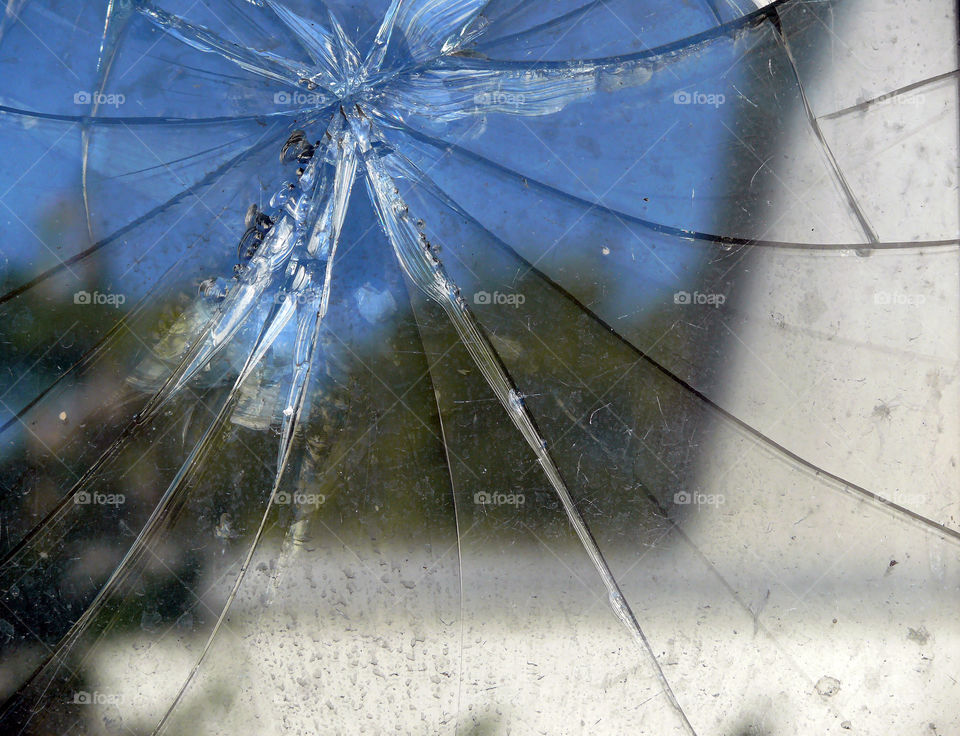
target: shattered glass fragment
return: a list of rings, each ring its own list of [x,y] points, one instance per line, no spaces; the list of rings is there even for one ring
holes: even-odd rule
[[[960,653],[956,621],[960,497],[956,456],[958,391],[957,8],[950,0],[879,4],[861,0],[309,0],[92,0],[66,8],[50,0],[8,0],[0,19],[0,208],[6,232],[0,251],[0,636],[3,733],[237,733],[255,724],[264,733],[881,733],[948,732],[958,724],[952,678]]]

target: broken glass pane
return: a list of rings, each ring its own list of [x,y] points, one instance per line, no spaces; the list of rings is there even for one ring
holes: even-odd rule
[[[66,7],[51,0],[7,0],[0,22],[0,209],[5,235],[0,251],[0,680],[3,733],[284,733],[950,733],[960,722],[955,704],[960,517],[957,461],[958,109],[957,8],[948,0],[901,5],[860,0],[365,0],[91,0]]]

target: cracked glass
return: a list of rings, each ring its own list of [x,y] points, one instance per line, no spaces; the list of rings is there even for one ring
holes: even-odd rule
[[[6,0],[0,22],[0,730],[6,734],[647,733],[651,734],[954,733],[957,728],[960,581],[958,161],[958,13],[954,0],[108,0]]]

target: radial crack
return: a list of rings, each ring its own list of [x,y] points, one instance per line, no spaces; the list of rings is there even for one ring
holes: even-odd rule
[[[358,109],[347,113],[367,171],[367,186],[381,222],[402,267],[413,283],[443,308],[481,373],[514,424],[534,452],[543,471],[562,504],[568,519],[606,587],[611,607],[645,654],[660,683],[662,691],[687,733],[695,732],[674,694],[646,637],[623,594],[593,535],[576,505],[529,411],[497,353],[456,286],[446,274],[444,267],[413,219],[372,144],[371,120]]]
[[[293,348],[293,375],[282,417],[274,482],[258,527],[230,592],[201,652],[174,699],[152,733],[159,734],[164,728],[208,654],[222,626],[237,595],[264,533],[291,452],[293,439],[306,401],[306,393],[321,326],[329,305],[332,281],[334,259],[357,167],[355,146],[349,134],[337,132],[333,138],[336,161],[336,173],[332,194],[326,201],[323,212],[314,230],[318,247],[316,264],[325,266],[321,284],[299,283],[291,286],[285,299],[274,311],[274,320],[282,320],[290,309],[296,309],[298,316],[296,335]],[[264,327],[264,341],[267,334],[274,332],[273,322],[269,318]],[[263,352],[256,349],[251,352],[250,363],[255,362]],[[244,369],[236,381],[238,386],[244,381],[250,370]]]
[[[808,122],[831,171],[838,185],[845,196],[849,206],[872,248],[876,244],[880,242],[878,235],[869,221],[847,180],[831,148],[827,142],[820,125],[807,96],[800,74],[778,12],[771,15],[771,22],[776,31],[777,38],[784,50],[798,89]],[[859,255],[869,255],[870,248],[862,248],[857,251]]]
[[[870,500],[880,507],[900,514],[954,540],[960,541],[960,532],[900,505],[883,496],[858,485],[813,463],[780,444],[722,406],[717,402],[672,371],[646,351],[640,349],[608,323],[595,311],[581,301],[494,233],[489,230],[441,189],[422,171],[402,155],[394,153],[398,168],[415,176],[419,184],[454,212],[485,232],[497,246],[507,252],[559,293],[564,298],[572,302],[585,314],[608,331],[642,360],[725,419],[773,450],[780,457],[797,463],[816,474],[835,482],[845,489]]]

